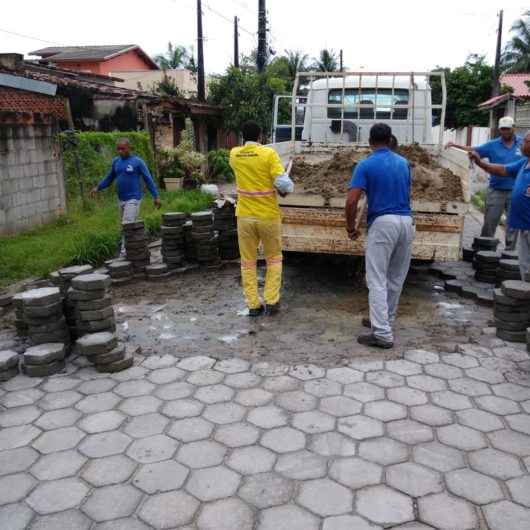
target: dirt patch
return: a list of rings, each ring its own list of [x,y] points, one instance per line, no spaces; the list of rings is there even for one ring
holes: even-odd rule
[[[326,198],[343,195],[347,193],[353,169],[358,162],[368,156],[370,151],[364,148],[359,148],[335,152],[329,159],[314,163],[310,163],[302,156],[294,157],[291,176],[296,184],[303,186],[305,192],[321,194]],[[413,169],[412,200],[418,200],[442,202],[453,201],[463,201],[463,191],[460,178],[447,169],[440,167],[430,154],[417,144],[408,146],[400,146],[397,151],[410,162]]]

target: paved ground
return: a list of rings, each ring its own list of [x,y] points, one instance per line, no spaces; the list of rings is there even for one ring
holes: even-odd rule
[[[399,360],[355,359],[349,365],[326,369],[312,365],[291,366],[198,356],[181,359],[170,355],[138,357],[136,366],[112,377],[96,373],[77,358],[66,375],[34,380],[20,375],[0,387],[0,529],[111,529],[176,528],[183,530],[285,530],[466,529],[522,530],[530,527],[530,361],[524,348],[499,342],[487,328],[480,345],[465,344],[446,354],[412,349]]]

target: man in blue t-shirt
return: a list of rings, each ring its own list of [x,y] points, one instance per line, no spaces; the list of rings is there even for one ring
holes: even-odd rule
[[[519,234],[519,264],[522,281],[530,280],[527,275],[530,268],[530,166],[529,162],[530,150],[530,131],[524,138],[521,147],[522,157],[518,161],[503,165],[483,162],[480,153],[474,152],[470,153],[470,158],[481,168],[500,179],[513,180],[514,182],[508,219],[508,227]]]
[[[140,210],[141,201],[143,194],[142,179],[154,199],[155,208],[160,208],[161,204],[160,197],[153,179],[146,164],[140,157],[131,154],[131,146],[128,138],[122,138],[118,140],[116,148],[119,156],[113,159],[111,167],[105,178],[95,187],[91,191],[92,197],[99,191],[109,187],[116,179],[116,184],[119,202],[121,223],[124,224],[136,221]],[[125,248],[123,238],[122,241],[120,256],[125,256]]]
[[[391,142],[392,132],[388,125],[380,123],[372,126],[369,140],[373,153],[366,159],[358,163],[354,170],[346,203],[345,215],[348,234],[351,239],[358,238],[358,233],[355,224],[358,202],[363,192],[367,195],[368,209],[368,234],[365,254],[367,283],[369,290],[370,321],[362,323],[371,327],[371,333],[359,336],[357,340],[361,344],[384,348],[392,348],[394,341],[392,327],[396,317],[399,299],[410,264],[414,231],[410,202],[411,172],[408,161],[395,153],[389,148]]]
[[[446,147],[455,147],[470,152],[474,151],[479,154],[481,158],[487,158],[490,163],[503,165],[518,161],[522,158],[521,150],[522,138],[515,134],[513,117],[504,117],[499,120],[499,137],[476,147],[468,147],[449,142]],[[489,187],[487,193],[485,209],[484,222],[481,233],[482,237],[494,237],[503,212],[509,214],[511,195],[515,179],[502,177],[490,173]],[[505,244],[507,249],[511,250],[515,249],[517,233],[513,230],[507,227]]]

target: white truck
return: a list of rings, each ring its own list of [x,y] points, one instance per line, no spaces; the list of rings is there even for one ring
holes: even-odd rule
[[[440,166],[449,169],[461,179],[462,194],[459,200],[424,200],[420,195],[412,202],[416,227],[416,236],[413,246],[413,258],[429,260],[456,260],[460,258],[463,225],[469,202],[468,181],[468,166],[452,153],[443,150],[443,127],[445,119],[446,91],[444,72],[330,72],[298,72],[291,96],[279,96],[275,101],[271,147],[277,151],[286,167],[294,158],[302,156],[305,163],[318,163],[341,150],[367,146],[369,129],[376,122],[389,123],[400,144],[419,144],[433,155]],[[283,217],[283,242],[285,251],[354,255],[364,255],[366,229],[358,240],[352,241],[347,237],[344,218],[345,194],[328,195],[306,190],[298,182],[294,193],[280,200]],[[436,104],[432,102],[430,81],[434,77],[440,78],[441,102]],[[289,101],[290,123],[281,123],[280,115],[286,104],[285,100]],[[433,138],[433,117],[435,113],[439,116],[438,138]]]

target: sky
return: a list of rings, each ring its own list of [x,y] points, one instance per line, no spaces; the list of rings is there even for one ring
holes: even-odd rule
[[[489,62],[493,63],[499,9],[504,8],[504,42],[508,39],[510,26],[529,7],[520,0],[505,0],[499,4],[482,0],[447,0],[443,2],[402,0],[380,0],[376,3],[350,0],[267,0],[271,47],[280,55],[287,49],[301,50],[311,58],[317,56],[321,48],[343,49],[345,65],[351,70],[386,71],[424,71],[440,66],[456,67],[463,64],[470,53],[485,54]],[[139,44],[150,56],[166,51],[168,41],[189,46],[196,44],[196,0],[130,0],[119,2],[115,0],[91,0],[87,3],[76,0],[0,0],[2,13],[0,20],[0,52],[18,52],[26,55],[31,51],[50,45]],[[240,17],[240,53],[249,53],[257,44],[257,14],[258,0],[203,0],[206,73],[222,73],[233,60],[233,16]]]

